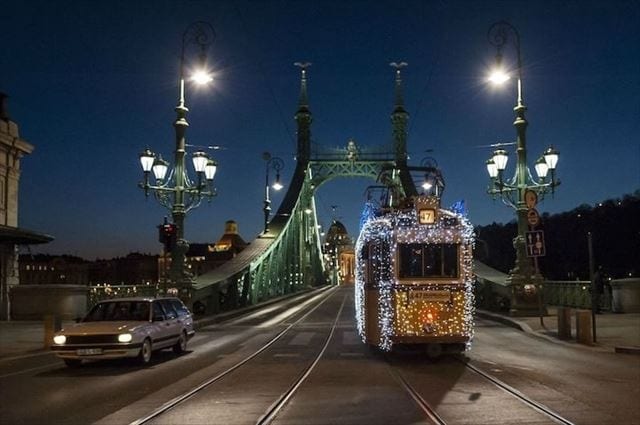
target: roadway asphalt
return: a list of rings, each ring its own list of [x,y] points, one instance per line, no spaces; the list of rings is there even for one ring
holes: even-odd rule
[[[562,340],[558,338],[556,308],[548,307],[548,313],[541,322],[539,317],[520,317],[516,318],[480,310],[476,312],[477,316],[499,322],[544,339],[552,343],[565,344],[591,350],[640,355],[640,313],[605,313],[596,315],[596,342],[592,344],[584,344],[576,342],[575,314],[572,314],[572,339]],[[43,321],[0,321],[0,360],[5,359],[39,354],[46,351],[44,338],[45,332],[45,326]],[[201,321],[208,323],[212,322],[211,317]],[[62,322],[63,327],[72,322]]]

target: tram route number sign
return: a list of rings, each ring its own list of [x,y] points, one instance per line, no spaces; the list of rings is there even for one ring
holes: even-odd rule
[[[545,248],[544,235],[543,231],[539,230],[537,231],[530,231],[526,232],[525,236],[525,240],[527,255],[529,257],[538,257],[545,256],[546,250]]]

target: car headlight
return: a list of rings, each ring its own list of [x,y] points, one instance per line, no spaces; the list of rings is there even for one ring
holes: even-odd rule
[[[125,333],[123,334],[119,334],[118,337],[118,341],[122,343],[126,343],[131,342],[132,338],[132,335],[129,333]]]
[[[54,343],[58,345],[62,345],[65,344],[66,340],[66,336],[62,335],[55,335],[53,339]]]

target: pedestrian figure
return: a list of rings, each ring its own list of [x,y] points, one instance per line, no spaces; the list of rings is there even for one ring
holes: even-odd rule
[[[604,297],[604,277],[603,273],[602,266],[599,266],[593,276],[595,289],[594,299],[595,307],[595,311],[597,314],[601,313],[601,305],[603,301]]]

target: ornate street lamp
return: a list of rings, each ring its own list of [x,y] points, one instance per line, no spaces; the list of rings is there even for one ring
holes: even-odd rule
[[[432,157],[426,157],[421,160],[420,167],[416,167],[420,171],[424,172],[424,179],[420,185],[423,190],[423,194],[428,195],[433,195],[441,199],[445,186],[445,182],[436,160]]]
[[[528,230],[529,218],[533,213],[537,221],[536,202],[543,199],[545,194],[553,191],[561,182],[554,177],[559,153],[550,146],[535,163],[535,169],[539,179],[534,179],[527,165],[526,134],[527,122],[525,118],[526,107],[523,102],[522,67],[519,32],[509,22],[501,21],[492,25],[488,32],[489,42],[497,48],[496,66],[488,80],[495,84],[502,84],[510,79],[509,73],[504,68],[502,62],[502,49],[512,35],[517,54],[517,101],[514,109],[516,117],[514,123],[516,130],[516,167],[514,176],[509,180],[504,180],[504,174],[508,160],[508,152],[503,149],[497,149],[486,163],[490,179],[488,193],[494,197],[500,197],[504,203],[515,209],[518,227],[514,245],[516,252],[515,266],[510,272],[510,280],[512,287],[512,313],[516,313],[524,302],[522,295],[529,289],[541,284],[542,278],[537,269],[533,270],[526,251],[525,235]],[[547,174],[551,170],[551,177],[547,181]]]
[[[270,197],[269,172],[272,168],[276,173],[276,177],[274,182],[271,186],[274,190],[279,191],[284,187],[281,182],[280,177],[280,172],[284,167],[284,163],[282,159],[277,157],[272,157],[269,152],[265,152],[262,154],[266,164],[265,171],[265,195],[263,211],[264,211],[264,234],[268,234],[268,222],[271,209],[270,205],[271,203]]]
[[[197,181],[190,180],[185,164],[186,146],[186,131],[188,124],[186,117],[188,111],[185,100],[185,54],[187,45],[194,44],[199,47],[199,67],[190,77],[190,81],[200,85],[212,82],[212,77],[206,66],[206,49],[215,39],[215,32],[209,23],[198,21],[189,25],[183,34],[180,60],[179,93],[178,103],[175,109],[177,116],[174,123],[175,137],[174,166],[171,171],[169,163],[147,148],[139,155],[145,179],[138,185],[144,190],[146,197],[151,190],[159,202],[171,211],[173,222],[176,227],[176,245],[171,252],[171,268],[169,274],[170,279],[179,289],[182,298],[189,302],[192,276],[187,270],[185,257],[189,246],[184,237],[184,220],[186,213],[200,205],[203,198],[210,199],[217,194],[212,184],[218,164],[203,151],[199,150],[191,155]],[[154,182],[149,181],[152,172]]]

